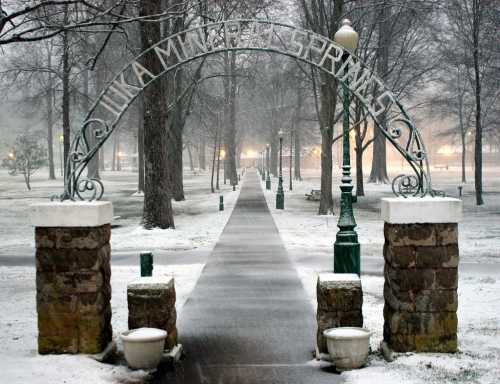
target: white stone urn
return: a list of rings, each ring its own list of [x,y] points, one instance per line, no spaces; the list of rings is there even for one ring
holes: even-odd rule
[[[327,341],[327,346],[329,354],[337,370],[342,371],[359,368],[365,364],[369,352],[370,338],[371,332],[366,329],[357,327],[338,327],[325,330],[323,334]]]
[[[167,336],[167,332],[163,330],[154,328],[138,328],[140,329],[130,330],[122,333],[121,338],[123,345],[125,357],[129,367],[133,369],[152,369],[156,368],[161,360],[164,349],[165,340]]]

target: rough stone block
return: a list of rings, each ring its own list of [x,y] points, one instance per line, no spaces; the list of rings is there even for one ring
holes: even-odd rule
[[[384,274],[386,281],[390,281],[390,285],[395,291],[406,292],[418,292],[422,290],[429,290],[434,287],[435,279],[435,270],[431,269],[418,269],[414,268],[406,269],[397,269],[385,263],[384,270]]]
[[[445,246],[450,245],[458,244],[458,223],[439,223],[435,224],[436,232],[436,237],[437,245]]]
[[[445,269],[440,269],[436,270],[435,275],[435,285],[436,289],[441,289],[445,290],[452,289],[458,289],[458,272],[457,268],[447,268]]]
[[[416,268],[454,268],[458,267],[459,259],[459,253],[458,244],[449,244],[442,246],[419,246],[414,248],[416,257]]]
[[[93,354],[101,352],[112,339],[111,319],[110,250],[109,242],[110,228],[108,224],[94,228],[56,228],[52,227],[36,228],[36,263],[37,267],[36,282],[37,290],[38,336],[39,354],[55,353],[84,353]]]
[[[393,246],[433,246],[437,245],[437,239],[434,225],[430,224],[391,224],[386,222],[384,225],[384,235],[386,244]]]
[[[358,276],[354,274],[345,274],[321,273],[318,278],[317,287],[317,323],[318,327],[317,332],[317,343],[319,351],[323,353],[327,353],[326,340],[323,335],[323,331],[329,328],[345,326],[362,327],[363,323],[362,308],[363,300],[361,282]]]
[[[458,297],[457,293],[459,256],[458,241],[458,222],[440,222],[437,215],[430,222],[420,221],[413,223],[404,219],[398,211],[394,210],[389,213],[393,219],[397,216],[401,222],[393,221],[384,225],[385,242],[384,251],[384,282],[384,339],[390,348],[398,352],[416,351],[421,352],[455,352],[457,348],[457,319]],[[392,208],[403,203],[399,199],[396,205],[392,204]],[[457,207],[456,202],[451,202],[449,206]],[[419,206],[419,202],[412,202],[411,205]],[[458,217],[457,211],[450,215]],[[423,221],[425,216],[418,212]]]
[[[417,266],[416,253],[415,247],[411,246],[396,246],[390,245],[386,243],[383,250],[384,256],[385,261],[393,267],[396,268],[413,268]]]
[[[150,327],[162,329],[167,332],[167,339],[165,344],[165,348],[170,349],[177,344],[177,334],[176,323],[177,315],[175,307],[176,297],[175,287],[173,278],[167,278],[145,277],[129,284],[127,288],[128,308],[129,312],[128,323],[129,329],[134,329],[142,327]]]
[[[69,249],[73,250],[82,249],[97,249],[109,243],[111,234],[111,224],[105,224],[98,227],[35,227],[35,240],[37,248],[64,249]]]

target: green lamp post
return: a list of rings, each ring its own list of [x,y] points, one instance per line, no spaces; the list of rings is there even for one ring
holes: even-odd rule
[[[266,188],[267,190],[271,190],[271,186],[270,169],[270,145],[269,142],[266,146],[266,168],[267,172],[266,183]]]
[[[279,165],[279,176],[278,187],[276,197],[276,209],[284,209],[284,195],[283,184],[282,163],[282,158],[283,136],[283,132],[281,129],[279,132],[279,142],[280,146],[279,159],[280,160]]]
[[[265,170],[265,151],[264,149],[261,153],[261,179],[264,183],[266,179]]]
[[[341,191],[341,209],[338,224],[339,229],[334,246],[334,273],[355,273],[360,275],[360,245],[358,241],[358,236],[355,230],[356,224],[353,212],[352,201],[352,192],[353,188],[352,184],[350,158],[349,123],[350,118],[349,113],[350,101],[348,85],[347,78],[342,85],[343,95],[343,174],[340,187]],[[334,40],[348,52],[354,53],[358,45],[359,37],[356,31],[352,28],[349,20],[343,19],[341,28],[336,32]],[[347,58],[349,53],[345,53],[342,59],[343,63]],[[344,72],[348,71],[347,65]]]

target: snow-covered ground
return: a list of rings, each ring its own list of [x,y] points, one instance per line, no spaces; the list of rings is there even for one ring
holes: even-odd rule
[[[133,372],[125,367],[102,364],[84,356],[39,356],[37,352],[37,328],[34,256],[34,234],[29,222],[28,211],[31,204],[45,200],[52,194],[61,192],[61,181],[49,182],[44,174],[38,175],[32,182],[33,191],[27,192],[21,178],[8,176],[6,172],[0,171],[0,288],[0,346],[0,382],[12,384],[45,384],[50,383],[95,384],[112,382],[127,383],[143,382],[147,373],[140,371]],[[219,194],[210,194],[209,174],[194,174],[188,171],[185,175],[186,202],[174,202],[176,230],[159,230],[145,231],[140,225],[142,198],[133,196],[136,186],[136,174],[123,172],[105,172],[104,177],[106,192],[104,198],[113,202],[116,215],[121,217],[113,222],[112,241],[112,323],[115,334],[127,329],[126,285],[140,275],[138,260],[139,251],[152,250],[155,255],[154,276],[166,275],[175,277],[177,298],[176,307],[179,312],[201,273],[208,255],[214,246],[228,220],[240,191],[233,192],[230,186],[221,184],[225,205],[225,211],[219,212]]]
[[[460,276],[459,337],[461,351],[458,355],[414,354],[399,356],[395,362],[388,364],[377,354],[372,355],[368,368],[343,374],[348,383],[359,384],[378,382],[386,384],[407,383],[497,383],[500,376],[500,307],[497,302],[500,289],[500,173],[486,170],[485,196],[486,206],[477,208],[474,204],[473,187],[469,184],[465,185],[464,208],[464,221],[460,226],[461,270]],[[11,177],[0,170],[0,265],[10,265],[0,267],[0,346],[0,382],[13,383],[128,383],[143,382],[145,373],[129,371],[126,367],[101,364],[83,356],[38,356],[36,343],[37,330],[36,316],[33,230],[30,226],[27,214],[29,205],[61,191],[61,181],[47,182],[44,173],[35,177],[32,192],[27,192],[20,177]],[[113,327],[116,333],[126,329],[126,284],[140,274],[137,259],[139,251],[150,249],[155,253],[155,274],[175,276],[179,311],[196,283],[210,252],[229,217],[238,195],[227,186],[223,187],[226,211],[218,212],[218,194],[209,194],[209,175],[187,173],[185,180],[187,201],[174,204],[177,230],[145,231],[140,227],[142,198],[132,196],[136,187],[136,173],[108,172],[104,175],[106,191],[105,198],[113,202],[118,219],[113,223],[112,248]],[[337,216],[317,216],[317,203],[305,201],[304,194],[319,187],[318,173],[306,172],[303,182],[294,184],[294,192],[288,192],[288,182],[285,178],[286,198],[284,211],[275,211],[275,178],[272,192],[266,192],[266,197],[281,235],[314,306],[316,272],[333,269],[332,246],[337,228]],[[362,244],[363,266],[367,271],[362,278],[364,293],[364,315],[366,326],[373,331],[372,348],[376,351],[382,336],[383,280],[381,276],[383,236],[378,204],[380,197],[391,194],[389,186],[366,184],[366,195],[355,206],[359,237]],[[455,196],[457,192],[457,170],[435,173],[435,187]]]
[[[487,169],[485,177],[485,207],[474,206],[473,185],[465,184],[464,207],[464,218],[459,227],[459,236],[461,260],[459,286],[459,353],[454,355],[426,354],[401,354],[394,363],[386,363],[378,353],[372,354],[367,368],[342,374],[346,382],[354,384],[382,383],[386,384],[465,383],[497,384],[500,379],[500,306],[498,301],[500,289],[500,172]],[[316,306],[316,279],[319,272],[333,269],[333,244],[337,230],[338,216],[317,216],[318,203],[306,201],[304,194],[320,187],[319,173],[305,171],[302,182],[294,182],[293,191],[288,191],[288,179],[285,180],[285,210],[275,210],[276,179],[272,179],[272,191],[265,191],[267,202],[284,243],[295,265],[313,306]],[[354,206],[362,252],[362,268],[366,270],[362,277],[364,300],[363,310],[365,326],[373,332],[371,342],[374,352],[379,349],[383,328],[383,281],[382,272],[383,223],[380,219],[379,202],[381,197],[391,195],[390,186],[365,184],[366,197],[360,198]],[[443,190],[450,196],[457,196],[458,170],[446,172],[434,172],[434,188]]]

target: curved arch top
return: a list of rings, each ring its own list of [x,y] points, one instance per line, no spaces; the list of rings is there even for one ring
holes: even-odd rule
[[[143,52],[125,66],[104,88],[90,109],[80,130],[72,143],[65,174],[65,190],[60,199],[84,199],[86,194],[91,193],[89,199],[99,199],[103,192],[103,186],[98,180],[81,178],[82,173],[92,158],[112,133],[127,109],[144,89],[163,75],[194,60],[217,53],[232,51],[263,51],[284,55],[311,65],[332,76],[347,86],[349,90],[361,103],[387,138],[415,170],[415,175],[398,177],[393,184],[393,191],[399,195],[434,193],[432,189],[428,162],[423,140],[414,123],[392,92],[372,70],[364,66],[359,59],[328,38],[313,32],[273,21],[239,19],[200,25],[167,37]],[[153,53],[161,63],[162,71],[156,74],[141,64],[143,56]],[[379,122],[384,115],[384,126]]]

